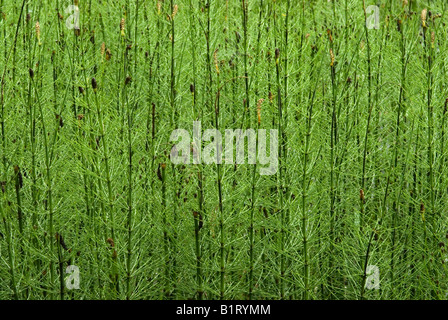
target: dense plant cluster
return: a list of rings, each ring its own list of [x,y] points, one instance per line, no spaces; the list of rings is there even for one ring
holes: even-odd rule
[[[420,1],[314,0],[80,0],[0,1],[0,74],[1,78],[0,115],[0,299],[444,299],[448,291],[446,273],[448,162],[447,152],[448,50],[445,0]],[[278,129],[278,170],[272,175],[259,175],[259,164],[173,164],[170,160],[172,130],[182,128],[192,133],[192,121],[201,121],[203,129]],[[79,290],[69,286],[71,275],[69,265],[79,269]],[[371,5],[378,6],[378,29],[366,23],[376,11],[366,10]]]

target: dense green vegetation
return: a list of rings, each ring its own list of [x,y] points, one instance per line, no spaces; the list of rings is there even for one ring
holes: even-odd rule
[[[444,299],[447,293],[446,264],[448,190],[447,123],[448,91],[448,32],[445,0],[420,1],[312,0],[81,0],[73,2],[61,0],[0,0],[1,131],[0,136],[0,299]],[[169,141],[172,130],[182,128],[192,133],[193,121],[202,121],[202,129],[278,129],[278,171],[273,175],[259,175],[259,164],[172,164],[169,155],[175,141]],[[79,267],[79,289],[69,289],[68,265]],[[366,8],[370,5],[379,6],[379,29],[366,24],[373,13]],[[370,269],[379,271],[379,289],[372,288]],[[74,9],[79,6],[79,23]]]

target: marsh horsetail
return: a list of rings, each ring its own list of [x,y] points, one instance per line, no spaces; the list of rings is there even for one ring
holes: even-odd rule
[[[35,300],[264,300],[445,299],[448,293],[446,277],[448,219],[448,69],[447,4],[445,0],[352,1],[348,0],[180,0],[52,1],[0,0],[0,299]]]

